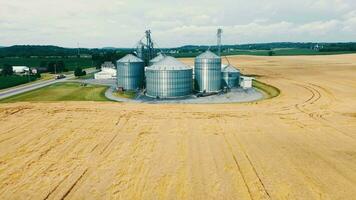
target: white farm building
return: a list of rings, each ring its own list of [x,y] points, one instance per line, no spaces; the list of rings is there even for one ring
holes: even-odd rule
[[[25,66],[12,66],[13,72],[15,73],[19,73],[17,74],[22,73],[29,72],[30,68],[29,70],[29,67]]]
[[[247,89],[252,88],[252,82],[254,78],[245,76],[240,76],[240,85],[243,89]]]
[[[101,80],[106,79],[116,79],[117,70],[116,69],[115,65],[111,62],[104,62],[101,66],[101,71],[95,74],[94,73],[94,78],[97,79]]]

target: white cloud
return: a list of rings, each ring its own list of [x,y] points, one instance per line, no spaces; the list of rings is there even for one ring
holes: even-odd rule
[[[156,42],[162,47],[189,44],[212,44],[216,42],[215,36],[216,28],[220,27],[224,28],[223,43],[244,43],[282,41],[356,41],[356,0],[303,0],[295,1],[273,0],[222,0],[218,1],[198,0],[193,1],[183,0],[157,0],[148,2],[137,0],[78,0],[74,1],[70,0],[53,1],[43,0],[28,0],[24,1],[16,0],[0,0],[0,45],[27,44],[51,44],[65,46],[76,46],[77,42],[86,47],[116,46],[121,47],[132,47],[143,35],[145,29],[151,28]]]

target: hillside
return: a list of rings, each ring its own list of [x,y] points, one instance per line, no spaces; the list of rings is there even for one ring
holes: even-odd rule
[[[15,46],[0,48],[0,56],[3,57],[27,56],[66,56],[77,55],[78,53],[78,49],[69,48],[65,48],[56,46],[47,46],[27,45],[15,45]],[[90,54],[89,53],[91,52],[87,49],[80,49],[80,53]]]
[[[305,55],[316,54],[314,55],[324,54],[347,53],[356,52],[356,43],[351,42],[349,43],[303,43],[281,42],[274,43],[248,44],[224,45],[222,47],[223,54],[228,55],[242,54],[243,55],[266,55],[270,51],[289,51],[292,49],[297,51],[296,55]],[[109,52],[131,52],[135,49],[127,48],[121,48],[109,47],[89,49],[90,48],[67,48],[48,45],[49,46],[33,45],[17,45],[13,46],[0,48],[0,57],[18,57],[41,56],[75,56],[79,54],[93,55],[94,54],[101,54]],[[171,48],[161,48],[165,52],[170,52],[174,56],[180,57],[189,55],[189,54],[202,52],[210,48],[213,51],[217,51],[217,46],[195,45],[186,45],[186,46]],[[285,55],[293,55],[293,53],[288,53]]]

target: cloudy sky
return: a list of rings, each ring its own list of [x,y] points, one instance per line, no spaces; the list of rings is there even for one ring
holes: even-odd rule
[[[351,41],[356,42],[356,0],[214,0],[144,0],[15,0],[0,0],[0,46],[6,46],[18,44],[48,44],[69,47],[76,47],[78,42],[81,47],[103,47],[107,46],[122,47],[133,47],[144,34],[145,29],[151,29],[155,42],[161,47],[171,47],[189,44],[203,44],[210,45],[216,43],[216,30],[219,26],[224,29],[223,44],[232,44],[295,41],[304,42],[310,41],[317,42],[339,42]]]

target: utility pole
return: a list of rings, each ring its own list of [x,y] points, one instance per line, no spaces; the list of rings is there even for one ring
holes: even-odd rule
[[[27,74],[28,76],[28,82],[32,81],[30,79],[30,67]]]
[[[78,60],[80,57],[80,53],[79,42],[77,42],[77,57],[78,59],[76,61],[76,67],[78,68],[79,67],[78,64]]]
[[[79,42],[77,42],[77,56],[80,57],[80,53]]]
[[[218,52],[218,56],[221,56],[221,50],[222,36],[223,31],[220,27],[217,31],[217,40]]]

